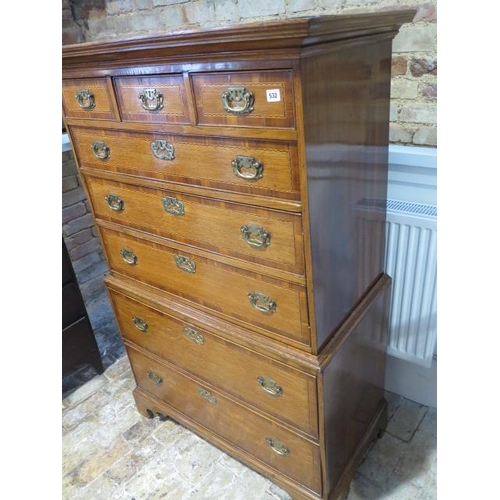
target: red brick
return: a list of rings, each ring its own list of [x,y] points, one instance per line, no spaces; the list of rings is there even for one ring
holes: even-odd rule
[[[431,84],[427,84],[423,85],[420,91],[421,95],[429,99],[433,100],[437,99],[437,84],[435,83],[429,83]]]
[[[405,57],[401,56],[397,56],[392,59],[391,72],[392,76],[396,76],[405,75],[407,70],[407,60]]]
[[[77,188],[62,194],[62,207],[64,208],[85,200],[86,196],[82,188]]]
[[[62,45],[66,45],[82,43],[86,41],[83,33],[80,27],[79,28],[77,24],[73,27],[67,27],[62,29]]]
[[[93,239],[92,232],[90,228],[83,230],[70,237],[65,239],[66,244],[67,248],[70,253],[74,250],[79,246],[84,244]]]
[[[67,192],[72,190],[78,188],[78,181],[76,176],[70,176],[62,178],[62,193]]]
[[[437,75],[437,60],[433,59],[421,58],[413,58],[410,63],[410,71],[413,77],[418,77],[428,74],[433,75]]]
[[[77,276],[89,267],[97,264],[104,260],[102,253],[102,248],[99,252],[95,252],[87,255],[79,259],[72,262]]]
[[[100,250],[100,242],[96,238],[92,238],[92,239],[83,244],[76,247],[69,251],[71,260],[77,260],[83,257],[92,253]]]
[[[437,19],[437,15],[436,6],[430,3],[424,3],[426,4],[421,4],[417,6],[417,12],[412,22],[427,21],[434,21]]]
[[[76,219],[70,220],[67,224],[63,225],[62,230],[63,236],[68,237],[80,231],[94,226],[94,221],[92,215],[87,213],[83,216]]]
[[[84,203],[78,203],[71,206],[62,209],[62,223],[65,224],[72,220],[79,218],[87,213]]]

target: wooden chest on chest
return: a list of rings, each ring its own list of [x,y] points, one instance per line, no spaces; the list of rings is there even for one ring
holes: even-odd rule
[[[383,392],[387,311],[390,297],[390,278],[384,274],[384,232],[392,39],[402,23],[412,20],[413,12],[402,11],[391,13],[308,18],[63,47],[63,115],[111,272],[105,281],[137,383],[134,393],[139,411],[146,416],[168,415],[280,485],[296,499],[340,498],[345,492],[357,464],[372,439],[384,425],[386,410]]]

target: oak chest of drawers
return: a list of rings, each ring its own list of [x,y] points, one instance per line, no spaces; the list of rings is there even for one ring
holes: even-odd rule
[[[110,268],[106,284],[138,386],[134,392],[138,409],[146,416],[170,416],[280,485],[296,499],[340,498],[345,492],[356,466],[371,440],[385,426],[386,406],[383,396],[387,310],[390,296],[390,278],[383,273],[391,55],[392,40],[402,23],[412,20],[413,11],[310,18],[75,45],[63,47],[63,114]]]

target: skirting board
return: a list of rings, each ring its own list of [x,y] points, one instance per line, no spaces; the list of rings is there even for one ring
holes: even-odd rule
[[[437,407],[437,361],[433,360],[431,368],[426,368],[422,366],[388,355],[386,365],[385,389],[390,392],[397,394],[423,405]]]

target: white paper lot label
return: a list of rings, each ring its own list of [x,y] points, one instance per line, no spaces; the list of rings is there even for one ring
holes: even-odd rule
[[[280,89],[268,89],[266,90],[267,102],[280,102],[281,98],[280,93]]]

